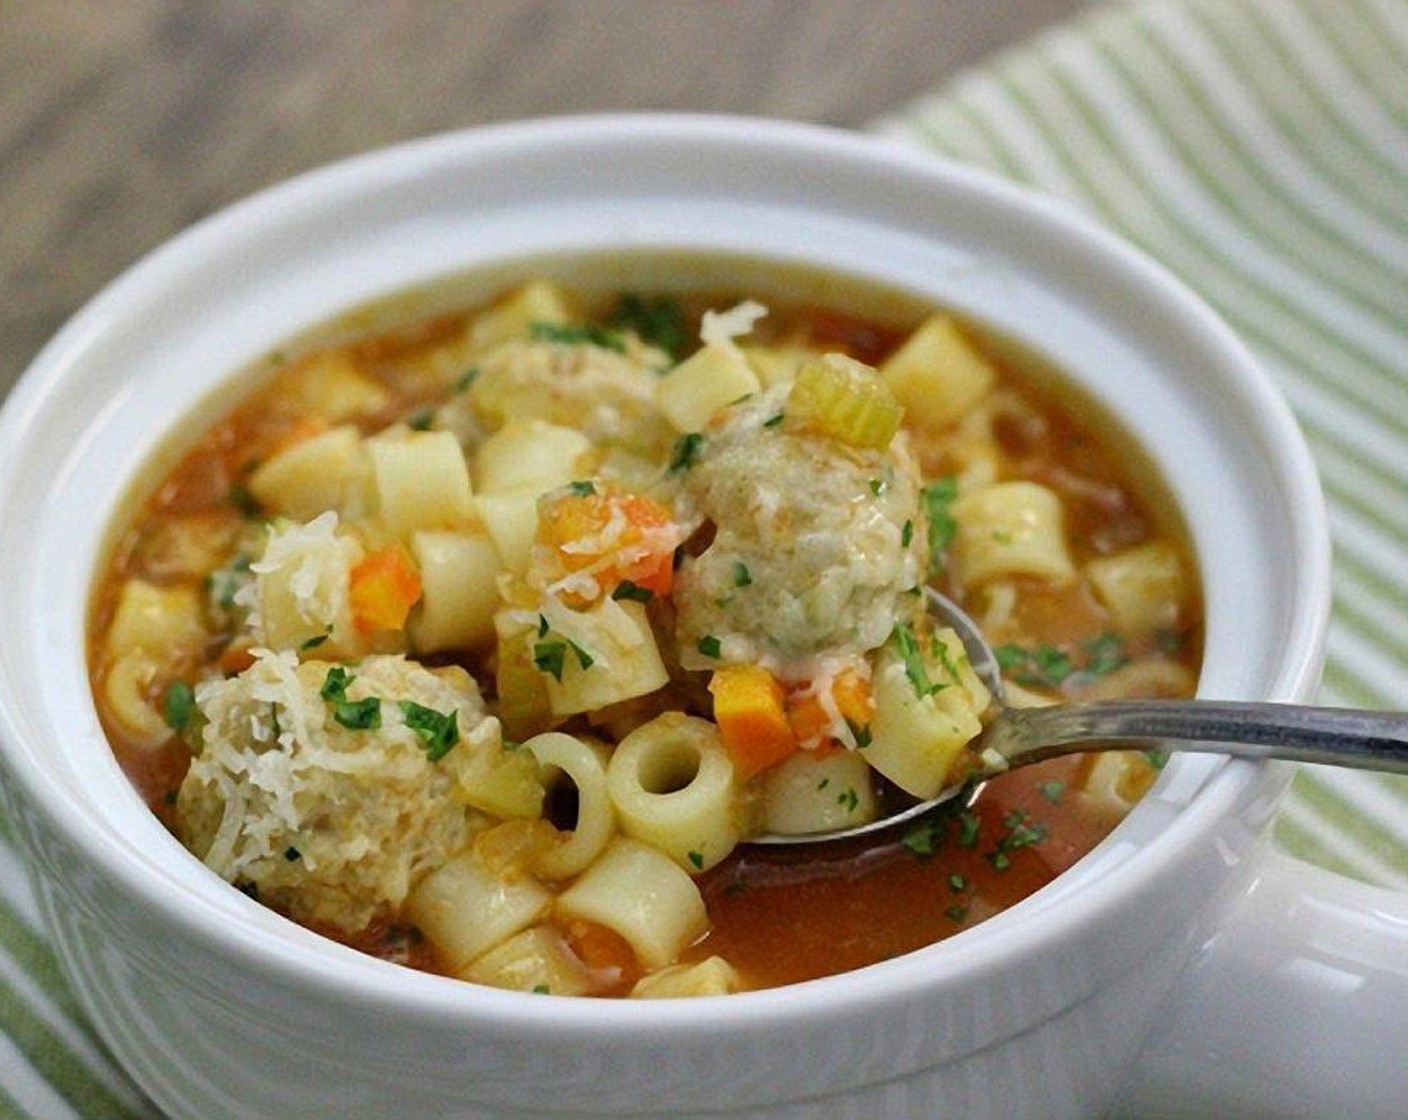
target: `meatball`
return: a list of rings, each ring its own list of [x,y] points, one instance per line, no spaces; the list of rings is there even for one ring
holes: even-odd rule
[[[320,661],[299,662],[294,654],[260,651],[253,665],[233,678],[204,682],[195,693],[202,721],[197,753],[178,794],[176,809],[181,840],[212,869],[298,921],[354,934],[398,907],[417,878],[463,848],[482,822],[461,794],[459,775],[483,751],[498,749],[499,722],[487,716],[474,680],[460,669],[429,670],[399,656],[373,656],[347,667]]]
[[[686,558],[677,574],[675,594],[681,662],[688,668],[711,668],[723,663],[763,662],[785,679],[804,679],[814,674],[817,657],[857,656],[884,643],[898,621],[912,614],[923,569],[919,470],[902,432],[883,449],[858,448],[787,424],[785,385],[735,403],[717,415],[697,443],[690,465],[677,471],[680,510],[703,527],[695,538],[708,546]]]

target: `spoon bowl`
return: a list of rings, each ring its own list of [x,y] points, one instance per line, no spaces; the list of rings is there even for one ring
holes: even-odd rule
[[[791,835],[770,833],[750,838],[753,844],[777,845],[828,842],[886,830],[918,818],[960,796],[971,800],[982,783],[1015,768],[1078,752],[1135,749],[1221,754],[1251,760],[1273,759],[1408,774],[1408,714],[1271,702],[1250,702],[1198,699],[1136,699],[1057,703],[1036,707],[1011,707],[997,658],[976,623],[948,597],[929,587],[926,600],[931,614],[960,637],[973,668],[991,693],[992,701],[983,718],[983,730],[968,748],[978,765],[930,799],[910,803],[868,822],[844,829]]]

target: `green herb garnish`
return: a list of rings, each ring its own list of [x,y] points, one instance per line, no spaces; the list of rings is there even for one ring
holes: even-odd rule
[[[703,433],[693,432],[681,436],[674,445],[668,469],[672,474],[688,469],[694,465],[698,458],[704,439]]]
[[[647,298],[634,293],[621,293],[610,316],[611,325],[617,329],[633,331],[641,340],[664,351],[677,361],[682,356],[690,340],[683,310],[677,300],[667,296]]]
[[[741,561],[735,561],[733,565],[733,583],[735,587],[740,588],[751,585],[753,581],[750,570],[746,564]]]
[[[913,687],[918,698],[924,699],[947,685],[932,682],[912,626],[906,623],[900,623],[894,628],[891,637],[904,664],[905,672]]]
[[[165,691],[162,708],[164,721],[169,728],[179,733],[187,728],[195,712],[194,691],[189,683],[178,680],[170,683]]]
[[[350,730],[375,730],[381,726],[381,700],[375,696],[354,701],[347,698],[347,689],[355,678],[341,665],[330,666],[320,691],[320,696],[331,710],[335,722]]]
[[[457,723],[457,711],[444,713],[408,700],[398,701],[406,726],[418,735],[425,747],[428,760],[437,763],[458,743],[460,738]]]
[[[594,324],[567,325],[540,321],[535,321],[530,326],[530,336],[533,340],[573,345],[587,344],[621,353],[626,351],[625,339],[619,332]]]
[[[572,495],[580,497],[592,496],[596,494],[596,488],[593,482],[589,480],[582,480],[580,481],[574,481],[567,484],[567,489]]]
[[[957,478],[949,475],[923,488],[920,495],[927,526],[928,571],[931,578],[944,570],[947,550],[956,532],[957,526],[951,512],[952,501],[957,497]]]
[[[611,599],[619,601],[626,600],[647,603],[653,600],[654,594],[650,589],[642,587],[629,580],[623,580],[612,592]]]
[[[692,850],[687,853],[687,857],[690,863],[698,870],[702,870],[704,865],[704,858],[702,853],[698,851]]]
[[[707,657],[715,659],[721,657],[721,641],[718,637],[707,635],[700,638],[697,643],[697,651]]]

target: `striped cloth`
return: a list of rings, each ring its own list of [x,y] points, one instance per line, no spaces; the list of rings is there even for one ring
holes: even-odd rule
[[[967,73],[879,124],[882,130],[1062,196],[1161,260],[1213,304],[1254,349],[1282,386],[1308,435],[1327,490],[1336,551],[1334,614],[1323,698],[1328,703],[1389,708],[1408,706],[1408,75],[1408,0],[1146,0],[1090,9],[1081,18]],[[0,1119],[135,1118],[155,1115],[104,1054],[64,986],[0,820]],[[1306,768],[1298,777],[1276,827],[1281,845],[1309,859],[1386,886],[1408,887],[1408,781]]]
[[[983,65],[882,124],[882,129],[1061,196],[1157,258],[1211,303],[1253,349],[1285,392],[1307,435],[1326,490],[1335,554],[1334,603],[1322,702],[1393,710],[1408,707],[1408,77],[1408,4],[1401,0],[1149,0],[1101,9]],[[1299,774],[1276,824],[1276,839],[1292,853],[1373,883],[1408,888],[1408,780],[1308,767]]]

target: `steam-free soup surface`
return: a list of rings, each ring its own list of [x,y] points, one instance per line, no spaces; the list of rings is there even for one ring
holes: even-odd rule
[[[1071,865],[1103,837],[1153,779],[1159,759],[1135,751],[1055,761],[989,782],[974,803],[876,837],[795,849],[750,847],[751,834],[847,828],[964,777],[989,699],[955,636],[925,616],[922,586],[936,585],[971,611],[997,646],[1016,704],[1088,695],[1190,694],[1199,652],[1200,601],[1183,540],[1124,439],[1042,367],[951,316],[871,292],[847,306],[847,281],[791,295],[782,273],[766,290],[607,291],[529,280],[469,306],[415,312],[405,297],[273,356],[213,427],[179,433],[187,449],[137,501],[96,584],[89,641],[94,694],[118,759],[157,815],[216,875],[299,922],[379,956],[484,984],[557,994],[683,996],[779,985],[864,966],[949,936],[1019,901]]]

